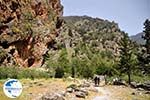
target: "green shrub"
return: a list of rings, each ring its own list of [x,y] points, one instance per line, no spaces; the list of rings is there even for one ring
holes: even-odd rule
[[[56,71],[55,76],[55,78],[62,78],[64,75],[64,69],[61,67],[57,67],[55,71]]]
[[[142,83],[146,81],[150,81],[150,77],[148,76],[142,76],[136,75],[132,75],[131,80],[132,81],[134,81],[138,83]],[[128,76],[126,75],[122,75],[121,78],[122,79],[126,81],[127,83],[128,79]]]
[[[11,78],[19,78],[18,74],[19,70],[13,67],[9,67],[1,66],[0,69],[0,79]]]
[[[28,78],[32,79],[39,78],[49,78],[50,76],[50,74],[45,72],[39,71],[35,69],[25,69],[16,67],[12,67],[0,66],[0,79],[13,78],[17,79],[24,78]]]

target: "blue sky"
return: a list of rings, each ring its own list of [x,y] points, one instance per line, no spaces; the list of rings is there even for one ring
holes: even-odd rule
[[[143,28],[143,24],[145,20],[145,19],[149,18],[150,20],[150,0],[61,0],[61,2],[64,7],[64,16],[77,15],[81,16],[84,15],[90,16],[92,17],[96,17],[109,20],[110,21],[114,21],[118,23],[120,28],[124,31],[130,34],[131,35],[138,34],[136,33],[142,32]]]

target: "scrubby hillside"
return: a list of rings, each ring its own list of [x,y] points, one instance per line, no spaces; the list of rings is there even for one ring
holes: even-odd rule
[[[9,65],[18,65],[22,67],[41,66],[42,60],[43,60],[43,56],[46,52],[51,44],[51,41],[53,41],[59,33],[62,21],[61,18],[63,11],[63,6],[61,5],[59,0],[0,0],[0,64]]]
[[[120,30],[117,23],[97,18],[94,18],[86,16],[69,16],[67,17],[63,17],[64,21],[62,28],[61,34],[56,38],[55,44],[49,52],[48,51],[46,56],[45,54],[45,59],[48,61],[46,65],[53,73],[57,72],[57,68],[59,68],[59,71],[63,73],[62,76],[65,75],[69,75],[69,73],[76,73],[76,76],[91,77],[94,73],[99,74],[107,74],[111,75],[116,72],[113,68],[116,63],[117,65],[117,62],[119,58],[119,49],[120,47],[119,42],[120,40],[123,36],[124,32],[120,31]]]
[[[78,45],[78,43],[76,40],[76,39],[80,39],[81,42],[93,48],[98,51],[107,51],[111,53],[114,57],[118,56],[119,52],[118,50],[119,46],[118,44],[120,40],[123,36],[123,32],[121,32],[119,28],[117,23],[108,21],[109,20],[105,20],[98,18],[94,18],[86,16],[67,16],[69,17],[64,17],[64,21],[66,22],[66,27],[68,27],[68,38],[70,38],[72,42],[70,42],[72,47],[73,44],[73,46]],[[67,33],[65,29],[64,31],[65,35]],[[62,36],[61,34],[60,37]],[[73,43],[76,42],[77,42],[77,43]]]

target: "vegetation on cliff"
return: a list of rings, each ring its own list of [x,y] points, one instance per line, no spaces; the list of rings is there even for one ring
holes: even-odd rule
[[[6,64],[4,65],[10,66],[15,64],[18,66],[23,67],[40,66],[42,62],[43,58],[43,56],[46,52],[48,49],[49,45],[55,38],[59,33],[62,22],[61,18],[63,11],[63,6],[61,5],[59,0],[7,0],[1,0],[0,3],[0,51],[5,51],[5,53],[0,55],[1,59],[1,64]]]

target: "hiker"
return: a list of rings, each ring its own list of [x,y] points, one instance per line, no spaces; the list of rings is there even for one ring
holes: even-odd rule
[[[97,74],[94,78],[94,80],[95,86],[99,86],[100,82],[100,78]]]
[[[100,77],[97,77],[97,84],[99,87],[100,81]]]
[[[95,86],[97,86],[97,76],[95,76],[94,79]]]
[[[106,85],[106,80],[107,82],[106,77],[106,75],[94,75],[94,80],[95,86],[104,85]]]

